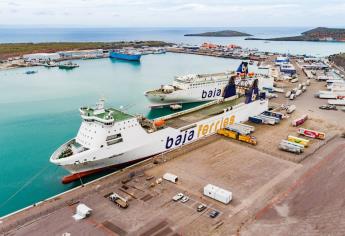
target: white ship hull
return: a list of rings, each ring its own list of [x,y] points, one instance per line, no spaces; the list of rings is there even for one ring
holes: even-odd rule
[[[224,88],[226,85],[220,86],[209,86],[205,88],[196,88],[185,90],[176,90],[171,93],[145,93],[145,95],[150,102],[156,105],[161,105],[179,103],[177,104],[183,103],[187,103],[207,101],[217,100],[222,98]]]
[[[226,126],[231,123],[247,121],[249,116],[257,115],[268,109],[268,104],[267,100],[262,101],[258,100],[248,104],[240,104],[236,106],[231,110],[223,113],[177,129],[169,127],[164,128],[151,133],[146,132],[139,124],[136,117],[123,121],[123,124],[119,122],[114,125],[107,128],[85,121],[83,121],[77,136],[75,139],[78,143],[86,146],[91,145],[88,149],[64,158],[60,158],[61,150],[65,149],[68,143],[61,146],[52,156],[49,160],[53,163],[63,167],[72,174],[88,172],[109,167],[139,160],[170,150],[174,149],[195,141],[205,136],[213,134],[219,129]],[[115,128],[116,133],[121,129],[121,142],[111,146],[103,145],[101,141],[97,142],[92,146],[95,139],[104,140],[100,137],[105,137]],[[91,133],[94,136],[90,137]]]

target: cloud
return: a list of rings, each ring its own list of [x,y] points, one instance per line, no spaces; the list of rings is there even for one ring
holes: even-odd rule
[[[278,1],[274,0],[173,0],[60,0],[56,1],[50,0],[0,0],[0,8],[2,12],[0,16],[0,22],[10,22],[13,24],[41,24],[42,20],[46,24],[65,24],[113,26],[202,26],[237,26],[302,25],[316,25],[321,23],[326,26],[345,24],[345,5],[344,0],[282,0]],[[118,17],[116,21],[108,20],[113,17]],[[21,17],[14,13],[20,11]]]
[[[46,11],[37,11],[33,13],[34,15],[41,16],[51,16],[56,14],[54,12]]]
[[[8,5],[11,6],[19,6],[21,5],[15,2],[8,2]]]

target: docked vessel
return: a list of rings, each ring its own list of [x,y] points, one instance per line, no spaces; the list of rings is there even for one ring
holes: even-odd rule
[[[236,91],[232,89],[231,83],[235,83],[238,88],[243,87],[249,87],[257,77],[259,80],[259,89],[268,88],[273,88],[273,78],[263,75],[255,75],[252,73],[248,73],[248,63],[242,62],[237,71],[221,72],[223,73],[188,75],[176,77],[171,85],[162,85],[160,89],[155,89],[145,92],[145,96],[150,102],[156,106],[165,105],[187,103],[217,100],[233,96]],[[246,77],[241,79],[241,75],[247,75],[251,74],[250,78]],[[237,89],[237,92],[242,92]]]
[[[123,60],[136,61],[140,61],[141,57],[141,53],[135,50],[126,50],[120,49],[122,50],[111,50],[109,53],[110,58],[113,58]]]
[[[82,122],[76,137],[70,140],[57,149],[50,158],[51,162],[64,168],[72,174],[62,180],[65,183],[76,180],[81,177],[94,173],[107,168],[144,159],[157,154],[180,147],[183,145],[193,142],[205,136],[210,135],[229,124],[246,121],[248,117],[260,114],[268,108],[268,102],[264,98],[259,99],[257,87],[248,92],[246,101],[245,103],[243,97],[239,98],[235,95],[221,103],[213,102],[207,109],[188,111],[182,112],[179,117],[166,117],[153,121],[141,116],[133,116],[117,109],[104,107],[104,100],[100,100],[95,108],[85,107],[80,108]]]
[[[79,65],[75,63],[72,63],[70,60],[69,62],[62,64],[61,64],[58,66],[60,70],[61,69],[73,69],[79,67]]]
[[[52,61],[50,61],[45,64],[43,65],[48,68],[57,67],[58,65],[58,64]]]

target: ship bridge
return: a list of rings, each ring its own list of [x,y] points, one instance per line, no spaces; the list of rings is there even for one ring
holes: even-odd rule
[[[95,108],[85,107],[83,107],[79,109],[81,116],[85,121],[90,122],[98,121],[99,122],[108,125],[112,125],[113,123],[133,118],[133,116],[116,109],[112,108],[105,109],[104,106],[104,99],[101,99],[97,104]]]

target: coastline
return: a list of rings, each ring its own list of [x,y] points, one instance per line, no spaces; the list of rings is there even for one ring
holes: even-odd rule
[[[32,64],[26,63],[22,60],[23,55],[27,54],[38,53],[53,53],[61,51],[74,51],[87,50],[102,49],[106,50],[113,49],[117,49],[127,47],[139,48],[144,46],[151,47],[157,47],[170,46],[174,44],[161,41],[120,41],[118,42],[60,42],[38,43],[12,43],[0,44],[0,70],[14,69],[24,67],[32,67]],[[74,59],[82,59],[78,57],[73,58],[60,59],[59,61],[69,60]]]

